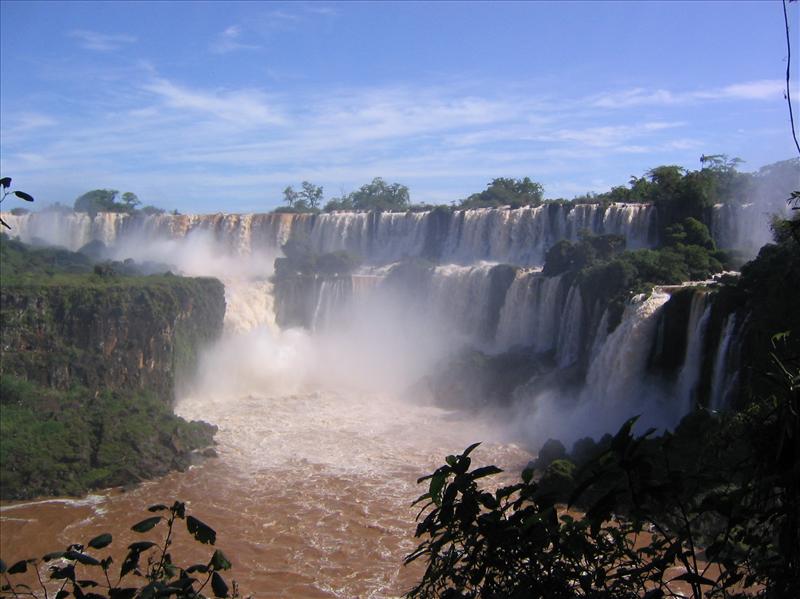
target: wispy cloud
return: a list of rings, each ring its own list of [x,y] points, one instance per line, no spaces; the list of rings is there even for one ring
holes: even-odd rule
[[[727,86],[711,93],[712,97],[719,98],[765,100],[764,99],[781,99],[785,88],[783,80],[760,80]]]
[[[458,199],[496,176],[531,176],[543,181],[549,194],[569,196],[570,188],[582,192],[592,189],[597,166],[602,164],[608,180],[623,184],[631,172],[644,172],[664,156],[670,161],[716,149],[718,140],[706,139],[695,107],[682,103],[677,110],[665,99],[645,110],[617,111],[617,104],[588,106],[584,97],[535,96],[529,91],[504,89],[495,93],[483,86],[469,90],[448,86],[392,86],[319,90],[291,96],[270,95],[259,89],[198,87],[164,77],[152,70],[140,70],[137,77],[86,101],[91,120],[66,119],[56,127],[46,111],[16,117],[17,135],[4,139],[3,168],[39,177],[42,166],[54,181],[61,177],[77,187],[89,178],[99,186],[129,187],[137,191],[166,194],[163,205],[184,210],[198,209],[176,203],[178,197],[188,197],[203,185],[220,184],[232,209],[243,209],[245,200],[266,209],[279,200],[280,189],[293,182],[312,180],[334,194],[341,186],[349,190],[378,175],[411,185],[416,201]],[[760,101],[772,88],[768,82],[745,82],[715,89],[715,98],[729,98],[748,102]],[[578,162],[587,174],[574,174]],[[682,96],[665,90],[666,99]]]
[[[321,4],[316,2],[311,3],[303,4],[303,9],[306,13],[327,16],[333,16],[338,14],[338,11],[333,6]]]
[[[677,92],[661,89],[652,90],[644,88],[637,88],[595,95],[589,99],[589,104],[594,107],[614,109],[619,108],[628,108],[636,106],[659,105],[663,106],[694,103],[702,101],[735,100],[756,100],[781,99],[784,88],[784,82],[780,80],[758,80],[725,86],[720,88]]]
[[[242,35],[242,28],[236,24],[228,27],[222,32],[218,36],[212,43],[210,48],[213,53],[224,54],[240,50],[255,50],[261,47],[257,45],[243,43],[240,39]]]
[[[69,36],[77,39],[82,48],[95,51],[107,52],[116,50],[126,45],[135,43],[138,39],[134,36],[126,34],[115,34],[103,33],[86,30],[73,30],[68,33]]]
[[[47,127],[57,124],[56,119],[46,114],[31,112],[22,112],[17,114],[9,115],[4,119],[4,125],[8,125],[11,130],[18,131],[27,131],[43,127]]]
[[[153,82],[145,85],[142,88],[161,98],[168,107],[189,111],[214,117],[230,123],[248,126],[273,125],[282,124],[285,120],[278,110],[273,108],[263,93],[254,90],[216,91],[199,91],[177,85],[165,79],[157,79]]]
[[[302,19],[297,14],[280,10],[274,10],[267,13],[267,17],[275,21],[292,22],[296,22]]]
[[[629,140],[663,130],[683,126],[682,122],[647,122],[635,125],[589,127],[582,129],[564,129],[556,131],[552,136],[543,136],[543,139],[548,141],[552,140],[573,141],[590,146],[603,147],[610,147],[623,144]]]

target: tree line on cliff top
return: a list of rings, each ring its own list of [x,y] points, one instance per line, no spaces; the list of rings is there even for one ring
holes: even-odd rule
[[[753,173],[740,172],[737,167],[741,164],[741,160],[723,155],[702,155],[700,170],[690,170],[674,165],[666,165],[653,168],[640,177],[632,176],[627,185],[616,186],[603,193],[589,193],[577,196],[570,201],[582,203],[653,203],[667,216],[670,223],[690,217],[703,221],[704,212],[717,203],[749,201],[762,182],[769,181],[775,188],[778,195],[789,194],[800,172],[800,160],[794,159],[778,162],[764,167]],[[344,192],[326,202],[323,187],[304,180],[298,191],[289,185],[284,189],[282,200],[286,205],[275,210],[281,212],[312,213],[338,211],[415,211],[428,210],[438,206],[426,203],[412,203],[409,188],[401,183],[389,183],[379,176],[349,194]],[[491,180],[483,190],[447,205],[438,205],[450,209],[460,209],[536,206],[546,202],[568,202],[565,198],[546,199],[543,185],[529,177],[517,178],[499,177]]]

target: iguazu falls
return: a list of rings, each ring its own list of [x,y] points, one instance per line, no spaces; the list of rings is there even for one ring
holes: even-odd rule
[[[552,91],[520,79],[497,94],[447,74],[439,84],[412,88],[410,71],[389,54],[389,40],[405,31],[427,49],[420,73],[467,47],[459,32],[479,24],[522,33],[525,22],[549,23],[563,33],[567,18],[585,35],[602,14],[641,20],[658,13],[675,33],[697,29],[714,7],[701,3],[680,10],[664,5],[512,3],[130,3],[2,2],[2,224],[0,268],[0,597],[80,598],[221,597],[357,598],[794,597],[800,590],[800,393],[800,147],[792,143],[792,69],[737,83],[735,68],[694,91],[648,90],[646,82],[617,93],[584,71],[582,85],[547,70]],[[785,55],[798,7],[776,3],[727,5],[732,30],[751,23]],[[475,77],[498,77],[518,48],[562,47],[565,41],[539,24],[541,38],[476,39]],[[673,70],[674,41],[637,32],[643,54]],[[372,56],[338,47],[345,25],[358,32]],[[605,48],[578,60],[645,60],[621,48]],[[269,47],[284,64],[310,68],[299,76],[262,66]],[[278,52],[277,39],[305,40],[304,58]],[[445,46],[418,24],[426,17],[443,20]],[[190,78],[202,55],[218,84]],[[401,83],[384,85],[376,68],[390,65]],[[43,43],[30,57],[20,49],[24,33]],[[185,43],[153,37],[167,23]],[[774,70],[767,53],[739,60]],[[374,88],[344,81],[361,68]],[[782,14],[778,29],[761,13],[770,7]],[[620,37],[619,21],[609,20],[601,30]],[[336,39],[327,56],[315,44]],[[356,62],[334,68],[333,55]],[[74,68],[72,81],[52,68]],[[80,81],[112,84],[92,91]],[[210,39],[202,49],[189,34]]]

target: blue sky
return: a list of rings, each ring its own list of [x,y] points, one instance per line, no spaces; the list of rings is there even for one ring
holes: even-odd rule
[[[589,191],[603,191],[662,163],[698,168],[701,153],[725,153],[743,159],[745,171],[794,156],[783,89],[787,61],[780,2],[393,2],[226,3],[0,2],[0,170],[41,202],[70,202],[88,189],[110,188],[137,193],[144,202],[184,212],[240,212],[269,210],[280,204],[283,187],[309,180],[324,187],[326,199],[357,188],[376,176],[408,185],[414,202],[450,203],[483,188],[492,177],[530,177],[543,183],[547,197],[570,197]],[[788,6],[795,41],[800,6]],[[800,98],[798,69],[793,68],[793,95]],[[794,65],[800,64],[800,42]]]

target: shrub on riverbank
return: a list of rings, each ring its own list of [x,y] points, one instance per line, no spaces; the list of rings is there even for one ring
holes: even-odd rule
[[[165,474],[170,470],[187,468],[192,460],[193,451],[212,445],[216,427],[203,422],[188,422],[172,413],[171,407],[152,393],[120,390],[95,392],[79,387],[64,391],[39,386],[11,376],[4,376],[0,382],[0,404],[2,411],[0,422],[0,499],[26,499],[41,495],[81,495],[92,489],[130,484]]]

